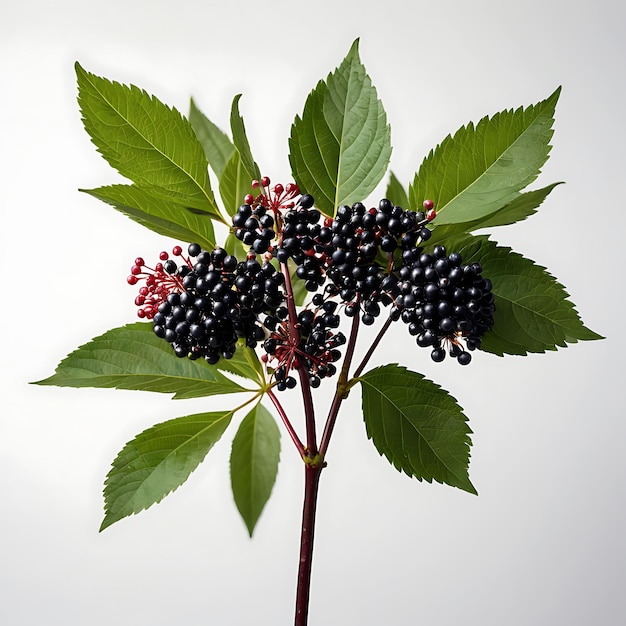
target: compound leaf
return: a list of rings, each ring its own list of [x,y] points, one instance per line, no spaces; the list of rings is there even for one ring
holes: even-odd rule
[[[250,184],[255,179],[260,181],[261,175],[259,167],[253,158],[249,142],[246,133],[244,122],[239,110],[239,101],[242,95],[239,94],[234,97],[231,108],[230,122],[234,145],[239,153],[243,167],[248,176]]]
[[[251,536],[264,507],[270,496],[277,475],[280,453],[280,432],[273,417],[262,404],[258,404],[243,420],[233,440],[230,462],[231,484],[236,505],[246,525]]]
[[[391,154],[390,130],[383,107],[359,57],[357,38],[341,65],[323,81],[319,82],[306,101],[302,117],[296,117],[292,126],[289,144],[290,153],[289,158],[294,178],[301,189],[314,196],[318,207],[327,214],[334,215],[338,206],[364,199],[377,185],[385,174]]]
[[[201,112],[196,105],[192,98],[190,104],[189,120],[194,131],[204,150],[209,166],[216,175],[220,180],[225,167],[235,151],[235,147],[227,135],[222,131]]]
[[[221,198],[228,215],[233,216],[239,207],[243,202],[245,195],[252,192],[252,180],[244,165],[239,152],[235,150],[225,167],[219,181],[219,189]]]
[[[175,109],[169,107],[135,86],[126,86],[89,73],[76,63],[79,92],[78,99],[85,128],[99,151],[108,162],[122,174],[154,195],[208,213],[221,220],[210,185],[207,161],[203,150],[188,120]]]
[[[80,190],[111,205],[129,218],[151,230],[160,234],[187,242],[194,242],[199,244],[204,248],[210,250],[215,246],[215,236],[212,221],[209,214],[197,211],[191,211],[186,207],[153,195],[141,187],[134,185],[112,185],[90,190]]]
[[[409,202],[407,192],[393,172],[390,172],[390,179],[387,187],[386,196],[393,204],[405,208],[409,208]]]
[[[216,365],[219,370],[231,373],[256,382],[261,386],[264,385],[264,372],[263,367],[255,351],[251,348],[247,346],[244,339],[239,339],[236,350],[231,359],[225,359],[221,358]]]
[[[483,276],[491,280],[495,302],[494,327],[483,337],[481,349],[498,355],[537,353],[556,349],[581,340],[594,340],[602,337],[584,326],[564,287],[543,267],[506,247],[502,247],[485,236],[467,236],[449,242],[450,249],[460,253],[465,264],[480,262]]]
[[[529,107],[503,111],[491,117],[485,117],[475,126],[471,123],[445,138],[428,156],[421,165],[409,190],[409,200],[413,208],[419,207],[425,199],[433,200],[437,211],[437,224],[453,224],[485,218],[516,199],[520,191],[536,178],[548,157],[551,147],[549,143],[553,133],[552,127],[555,108],[560,92],[560,87],[547,99]]]
[[[395,364],[389,364],[372,370],[359,377],[362,389],[362,405],[368,438],[372,440],[379,453],[384,456],[399,470],[419,480],[444,483],[472,493],[476,492],[468,477],[469,454],[471,442],[467,419],[453,397],[439,386],[417,373]]]
[[[77,349],[61,361],[53,375],[37,384],[76,387],[111,388],[150,391],[174,394],[174,399],[191,398],[249,391],[223,375],[216,366],[211,366],[204,361],[177,357],[169,344],[155,335],[152,330],[152,324],[143,321],[110,330]]]
[[[105,504],[105,516],[100,528],[101,531],[123,518],[148,508],[182,485],[201,462],[213,446],[221,437],[232,419],[233,411],[201,413],[177,418],[155,425],[138,435],[123,448],[114,461],[106,479],[104,492]]]
[[[444,242],[448,238],[480,229],[509,225],[525,219],[533,215],[553,189],[561,183],[557,182],[540,189],[520,193],[508,204],[486,217],[466,222],[462,222],[437,226],[437,220],[433,223],[435,227],[429,243],[431,244]]]

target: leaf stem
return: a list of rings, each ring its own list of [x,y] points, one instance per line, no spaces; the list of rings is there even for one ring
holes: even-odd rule
[[[387,319],[384,324],[381,328],[378,334],[369,348],[362,361],[356,369],[354,373],[353,378],[358,378],[367,364],[373,353],[380,342],[382,338],[390,326],[393,320],[390,315]]]
[[[268,388],[266,392],[272,402],[277,410],[286,429],[301,456],[304,456],[305,452],[305,447],[300,440],[291,423],[281,403],[274,393],[271,388]]]
[[[353,317],[350,335],[346,348],[346,351],[342,367],[337,384],[335,394],[331,405],[322,436],[320,446],[320,455],[324,458],[326,454],[341,403],[348,395],[350,386],[348,384],[348,373],[354,353],[359,326],[360,318],[358,313]]]

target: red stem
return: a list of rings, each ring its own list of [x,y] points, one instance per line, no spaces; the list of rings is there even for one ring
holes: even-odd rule
[[[305,488],[302,521],[300,555],[297,585],[295,620],[294,626],[306,626],[308,622],[308,616],[314,535],[318,489],[321,472],[323,464],[315,464],[305,463]]]
[[[348,374],[354,352],[359,326],[359,322],[360,318],[358,312],[353,318],[350,336],[346,348],[346,352],[337,384],[336,391],[329,412],[322,436],[320,446],[320,454],[323,459],[325,457],[341,403],[347,396],[349,389],[347,389]]]
[[[286,414],[283,407],[271,388],[269,388],[266,393],[270,398],[278,412],[286,428],[300,455],[305,454],[305,449]]]

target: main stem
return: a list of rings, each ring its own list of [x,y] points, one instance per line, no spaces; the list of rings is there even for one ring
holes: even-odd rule
[[[315,464],[305,463],[305,486],[301,534],[300,554],[297,584],[295,626],[306,626],[308,622],[308,616],[313,550],[317,500],[320,475],[323,468],[323,463]]]

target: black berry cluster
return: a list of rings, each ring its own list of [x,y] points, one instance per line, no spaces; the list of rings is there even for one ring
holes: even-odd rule
[[[279,309],[284,299],[284,276],[270,263],[259,263],[254,253],[250,253],[245,261],[240,261],[219,247],[210,252],[201,250],[199,244],[191,244],[188,250],[189,258],[183,257],[179,246],[174,249],[174,256],[181,256],[183,262],[179,265],[165,253],[161,254],[162,263],[146,273],[146,287],[156,286],[147,312],[144,304],[142,316],[153,320],[155,334],[171,344],[177,356],[195,359],[203,356],[209,363],[216,363],[220,357],[229,358],[233,356],[238,338],[245,338],[247,345],[253,347],[266,336],[260,316],[272,313]],[[131,270],[131,276],[140,277],[143,273],[135,268],[143,269],[136,263]]]
[[[307,291],[315,292],[325,283],[325,272],[327,261],[327,254],[331,251],[329,245],[332,235],[331,229],[323,223],[321,212],[313,207],[314,200],[311,195],[303,194],[294,209],[288,210],[283,217],[283,226],[276,254],[277,261],[286,264],[291,257],[297,266],[296,275],[304,281],[304,285]]]
[[[295,387],[296,381],[289,371],[303,364],[308,373],[310,385],[315,388],[319,386],[322,379],[333,375],[337,372],[334,363],[341,358],[340,346],[346,343],[346,336],[341,332],[335,332],[340,324],[340,317],[336,314],[337,302],[330,300],[324,301],[322,294],[316,294],[312,300],[313,308],[306,307],[297,315],[297,324],[293,328],[287,319],[271,325],[271,333],[262,346],[268,356],[268,361],[277,361],[274,373],[278,390]],[[267,319],[264,326],[268,326]]]
[[[406,323],[418,346],[430,348],[433,361],[442,361],[448,354],[462,364],[470,363],[472,350],[480,348],[482,337],[493,325],[494,299],[490,280],[484,278],[479,263],[464,265],[458,252],[447,254],[444,246],[423,247],[432,235],[429,225],[437,214],[430,199],[423,202],[423,211],[406,210],[385,199],[369,209],[361,202],[339,207],[334,219],[324,215],[314,207],[314,199],[293,184],[270,186],[270,179],[266,177],[251,184],[259,195],[248,194],[233,218],[234,235],[251,250],[242,262],[219,247],[209,252],[192,243],[186,257],[177,245],[170,254],[163,252],[154,268],[147,267],[141,258],[136,259],[127,282],[134,285],[143,280],[136,301],[139,316],[153,321],[155,334],[169,342],[179,357],[204,358],[210,363],[233,356],[239,338],[252,348],[260,345],[278,391],[295,387],[294,370],[308,374],[310,386],[317,387],[324,378],[334,375],[346,337],[339,331],[341,310],[348,317],[359,315],[366,326],[373,323],[384,307],[390,306],[390,319]],[[293,287],[286,280],[289,265],[295,265],[295,274],[314,295],[309,305],[298,311],[293,300]]]
[[[398,295],[391,313],[393,318],[403,320],[408,326],[409,333],[415,336],[417,345],[432,348],[431,356],[435,362],[443,361],[447,353],[464,365],[471,361],[470,351],[480,348],[482,336],[493,326],[494,300],[491,281],[481,276],[482,269],[478,262],[463,266],[461,254],[455,253],[447,254],[445,247],[437,244],[430,255],[415,247],[409,254],[405,254],[405,263],[399,270]]]
[[[274,251],[274,242],[278,232],[282,227],[281,211],[289,210],[295,206],[294,199],[301,194],[298,186],[292,183],[286,185],[276,184],[271,190],[269,177],[264,177],[259,181],[252,181],[252,188],[261,191],[256,197],[252,194],[247,194],[242,204],[233,217],[234,234],[241,241],[255,252],[261,254]]]
[[[332,226],[331,251],[331,265],[327,271],[327,276],[337,288],[340,297],[346,304],[345,313],[350,316],[362,310],[362,319],[365,324],[371,324],[380,312],[380,304],[389,305],[396,294],[396,277],[392,270],[397,262],[402,263],[404,252],[414,250],[419,245],[430,238],[431,232],[426,225],[435,217],[431,202],[427,206],[428,213],[405,210],[386,199],[379,201],[378,208],[366,209],[361,202],[339,207]]]

